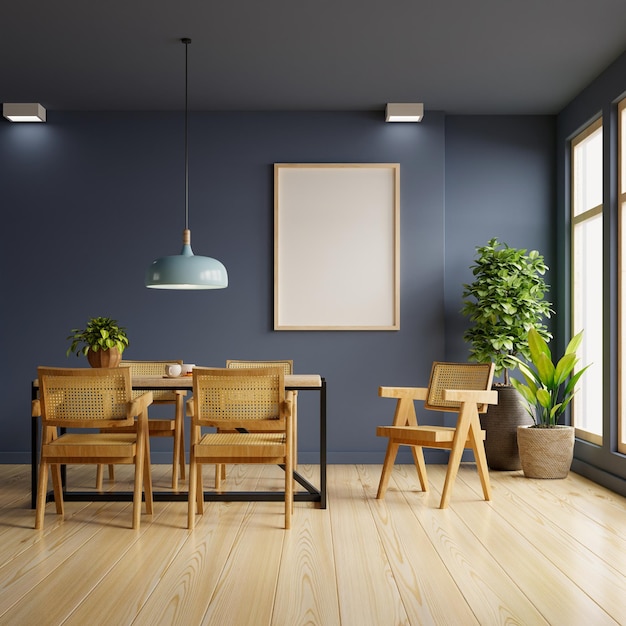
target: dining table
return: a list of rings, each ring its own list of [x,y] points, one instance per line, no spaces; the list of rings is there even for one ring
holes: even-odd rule
[[[327,446],[326,379],[318,374],[287,374],[284,378],[286,390],[317,392],[319,396],[319,485],[314,485],[295,469],[293,475],[294,479],[303,489],[294,492],[294,501],[317,502],[320,508],[325,509],[327,504]],[[159,376],[133,377],[131,382],[133,390],[151,391],[160,390],[176,390],[193,391],[193,378],[189,374],[175,377]],[[204,501],[284,501],[284,491],[217,491],[205,490]],[[133,491],[83,491],[73,490],[68,487],[65,472],[63,472],[63,496],[66,501],[132,501]],[[31,507],[36,508],[40,436],[41,431],[40,418],[36,411],[31,411]],[[153,500],[158,501],[188,501],[188,490],[160,490],[153,492]],[[39,381],[34,379],[31,386],[31,400],[36,401],[39,395]],[[54,497],[50,491],[47,496],[48,501]]]

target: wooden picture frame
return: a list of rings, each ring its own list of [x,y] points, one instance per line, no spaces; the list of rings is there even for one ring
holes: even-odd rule
[[[295,164],[275,163],[274,168],[274,330],[400,330],[399,261],[400,257],[399,226],[399,186],[400,166],[396,163]]]

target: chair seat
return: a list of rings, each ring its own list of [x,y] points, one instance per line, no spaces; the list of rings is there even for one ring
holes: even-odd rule
[[[260,433],[219,432],[205,434],[195,448],[197,458],[204,458],[204,453],[214,457],[218,457],[236,462],[244,463],[248,460],[254,463],[256,458],[280,457],[285,455],[286,443],[285,433],[264,432]]]
[[[55,458],[78,458],[87,454],[91,457],[108,458],[133,457],[136,451],[136,443],[137,437],[136,433],[130,434],[82,434],[68,433],[43,446],[43,452],[46,457],[51,460]]]
[[[392,437],[396,442],[401,443],[405,442],[409,445],[420,445],[420,443],[449,443],[453,441],[457,428],[451,427],[421,425],[419,426],[407,426],[397,427],[391,426],[381,427],[377,427],[377,436],[384,437]],[[485,441],[485,431],[481,430],[478,434],[478,437]],[[470,442],[469,437],[467,442]]]

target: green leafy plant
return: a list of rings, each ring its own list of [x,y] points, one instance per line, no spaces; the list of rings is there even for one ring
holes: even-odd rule
[[[475,280],[470,284],[464,284],[462,312],[473,324],[464,334],[464,339],[471,344],[470,360],[483,363],[494,362],[496,376],[504,375],[504,385],[510,385],[509,372],[517,366],[516,356],[530,357],[527,335],[530,329],[534,328],[546,339],[552,338],[542,320],[552,315],[551,303],[543,299],[549,287],[542,278],[548,268],[538,251],[512,248],[493,237],[485,246],[477,247],[477,258],[471,267]]]
[[[583,331],[574,336],[570,341],[563,356],[555,364],[552,359],[552,355],[547,343],[533,327],[528,334],[528,341],[532,368],[525,362],[520,359],[516,358],[517,364],[526,382],[526,385],[515,379],[510,379],[513,385],[527,402],[529,412],[533,418],[536,427],[552,428],[556,426],[560,417],[572,399],[576,391],[575,387],[582,375],[590,366],[589,364],[572,375],[574,369],[579,360],[576,356],[576,352],[582,341]]]
[[[105,317],[95,317],[88,320],[87,326],[83,329],[73,329],[67,339],[71,340],[71,344],[66,353],[69,358],[70,353],[74,353],[78,356],[83,355],[87,355],[90,349],[95,352],[112,348],[117,348],[121,354],[130,343],[126,334],[126,329],[118,324],[117,320]]]

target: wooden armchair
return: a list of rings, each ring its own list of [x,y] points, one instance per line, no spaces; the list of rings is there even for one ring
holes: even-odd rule
[[[196,367],[193,371],[193,397],[187,402],[192,418],[188,512],[188,528],[194,528],[196,509],[202,515],[204,508],[202,477],[202,464],[245,463],[284,464],[285,474],[285,529],[290,528],[293,503],[293,445],[292,392],[284,392],[284,373],[279,368],[257,369],[217,369]],[[204,426],[217,427],[219,431],[202,435],[201,430]]]
[[[226,360],[226,367],[230,369],[254,369],[272,367],[279,367],[283,369],[285,375],[293,374],[293,360],[267,360],[263,361],[253,360]],[[293,456],[294,468],[296,468],[298,463],[297,454],[297,391],[292,391],[292,397],[293,435],[294,445]],[[221,489],[221,480],[226,478],[226,469],[224,464],[215,470],[215,489]]]
[[[142,502],[142,484],[146,503],[146,513],[152,514],[153,509],[148,438],[148,407],[152,401],[152,392],[147,392],[136,398],[132,398],[130,372],[128,368],[51,368],[39,367],[38,372],[40,399],[34,403],[33,409],[40,411],[42,422],[42,440],[36,509],[35,529],[43,528],[49,472],[51,468],[57,514],[64,515],[64,508],[60,469],[61,464],[131,464],[135,465],[132,528],[139,528]],[[107,429],[108,432],[75,432],[82,429]],[[58,436],[58,427],[70,428],[71,432]],[[123,428],[129,428],[131,432],[123,432]]]
[[[187,392],[183,390],[154,390],[153,395],[153,404],[175,404],[174,418],[150,418],[148,423],[149,437],[168,437],[173,438],[172,489],[178,490],[179,469],[181,479],[185,480],[185,469],[186,465],[185,454],[184,425],[184,398]],[[182,364],[182,360],[154,361],[121,360],[120,367],[130,367],[131,379],[138,376],[164,376],[166,364]],[[99,465],[96,480],[96,489],[102,489],[103,475],[103,468]],[[109,479],[114,480],[114,472],[113,465],[109,465]],[[143,392],[133,390],[133,397],[138,397]]]
[[[379,387],[379,396],[397,399],[393,425],[377,427],[377,436],[389,438],[385,459],[376,498],[384,498],[398,449],[400,445],[410,445],[422,490],[429,491],[423,448],[437,448],[450,450],[446,477],[440,505],[442,509],[448,506],[454,481],[456,477],[464,448],[469,448],[473,450],[485,500],[491,500],[490,482],[484,448],[485,432],[481,430],[478,414],[485,412],[488,404],[497,404],[497,392],[491,390],[494,368],[493,364],[477,364],[433,362],[428,388],[398,387]],[[414,404],[414,400],[423,400],[426,409],[458,413],[455,427],[418,425]]]

